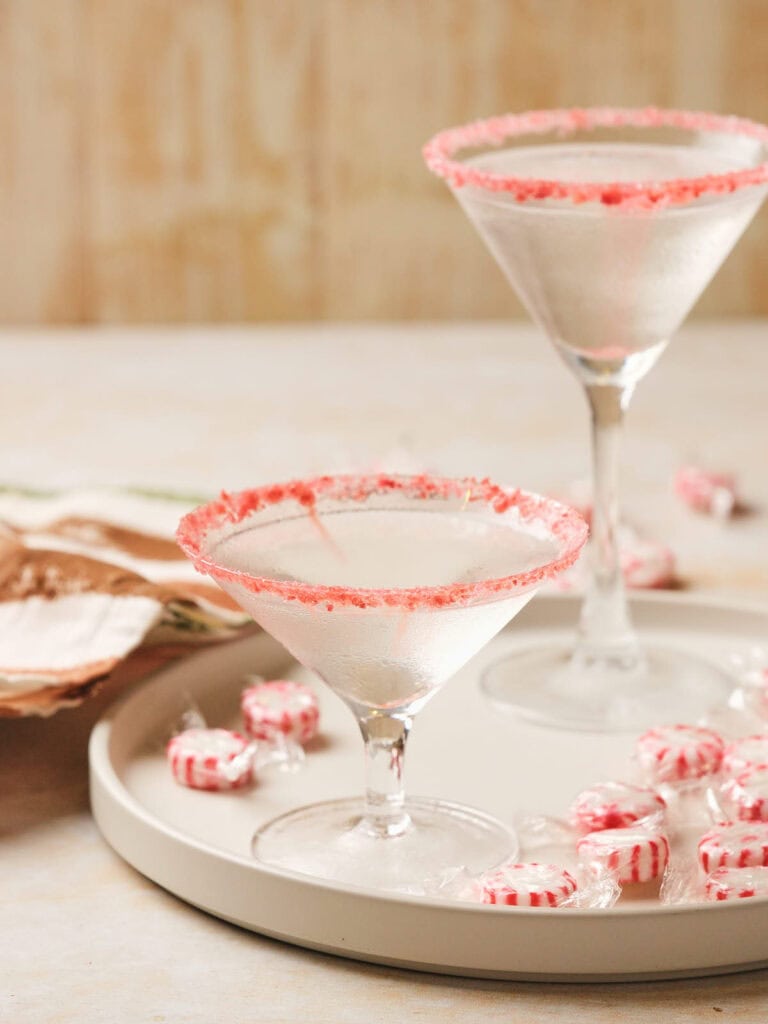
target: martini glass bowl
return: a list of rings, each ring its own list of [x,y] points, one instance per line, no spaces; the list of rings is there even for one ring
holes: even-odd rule
[[[379,889],[420,892],[427,881],[461,870],[479,872],[516,852],[515,838],[506,826],[479,811],[436,799],[405,799],[403,787],[404,754],[414,716],[449,678],[513,618],[543,582],[556,576],[575,561],[586,538],[587,526],[577,513],[547,499],[472,479],[449,480],[429,477],[342,476],[290,482],[227,495],[188,514],[179,525],[178,542],[200,571],[208,573],[304,666],[314,671],[345,702],[357,720],[365,746],[365,791],[363,799],[342,799],[300,808],[265,825],[254,837],[253,854],[264,863],[318,877]]]
[[[630,622],[618,550],[618,456],[622,421],[637,382],[652,368],[686,315],[761,206],[768,182],[768,128],[742,119],[675,110],[591,108],[508,114],[439,133],[423,149],[428,167],[445,180],[528,311],[583,386],[589,404],[592,422],[593,494],[590,580],[574,640],[523,651],[490,668],[482,683],[490,697],[542,725],[599,731],[639,730],[660,722],[693,720],[727,700],[734,684],[722,671],[691,652],[639,639]]]

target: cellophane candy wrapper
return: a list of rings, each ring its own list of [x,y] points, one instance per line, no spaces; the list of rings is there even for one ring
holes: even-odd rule
[[[732,737],[759,732],[768,727],[768,647],[758,644],[752,644],[741,649],[732,651],[725,660],[726,671],[738,680],[738,686],[729,698],[727,713],[721,715],[731,728],[726,730],[726,734]]]
[[[268,727],[266,722],[260,722],[257,729],[258,737],[255,741],[257,747],[256,769],[275,768],[282,772],[295,773],[303,768],[306,757],[301,738],[308,739],[313,735],[317,725],[316,702],[314,708],[314,725],[311,731],[303,727],[297,731],[292,728]],[[245,686],[241,695],[241,709],[243,714],[246,732],[253,735],[254,729],[253,711],[259,691],[265,690],[273,684],[257,674],[244,677]]]
[[[670,838],[679,846],[689,834],[703,830],[723,819],[723,812],[718,796],[719,776],[711,776],[678,784],[663,784],[658,787],[660,796],[664,799],[667,808],[665,814],[666,828]]]
[[[669,905],[680,905],[701,902],[703,898],[702,880],[694,857],[678,858],[673,857],[662,880],[659,894],[659,898],[662,904]]]
[[[175,706],[171,712],[170,719],[166,728],[160,739],[159,745],[164,750],[171,739],[175,736],[189,729],[205,729],[209,725],[200,707],[189,692],[183,689],[178,691],[175,697]]]
[[[306,755],[301,745],[291,741],[282,736],[278,736],[270,743],[253,741],[257,751],[255,765],[257,770],[272,769],[291,774],[301,771],[305,764]]]

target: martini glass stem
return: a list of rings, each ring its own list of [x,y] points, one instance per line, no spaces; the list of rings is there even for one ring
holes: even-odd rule
[[[618,481],[619,453],[624,415],[632,394],[633,386],[610,384],[586,384],[586,393],[591,409],[593,465],[593,506],[589,554],[591,561],[591,576],[581,614],[578,639],[574,660],[580,665],[599,664],[607,668],[633,669],[641,664],[642,655],[630,621],[625,592],[620,557],[618,531],[619,524]]]
[[[378,837],[394,837],[403,834],[410,826],[410,819],[405,809],[405,797],[403,783],[403,774],[405,747],[413,720],[408,716],[395,716],[376,712],[358,720],[365,744],[366,780],[363,817],[360,823],[361,828]]]

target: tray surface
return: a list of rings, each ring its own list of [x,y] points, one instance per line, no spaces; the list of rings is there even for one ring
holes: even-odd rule
[[[311,680],[269,636],[261,635],[197,655],[157,674],[110,711],[94,729],[90,749],[91,793],[95,821],[112,847],[147,877],[201,909],[251,930],[308,947],[366,960],[438,972],[501,978],[581,981],[633,979],[721,973],[768,964],[768,899],[754,899],[719,905],[662,906],[655,900],[624,901],[609,910],[504,909],[344,887],[256,865],[248,852],[254,830],[270,819],[301,804],[362,793],[362,743],[350,711],[319,681],[322,735],[308,750],[307,766],[298,774],[264,773],[254,789],[226,795],[187,790],[172,781],[162,750],[169,731],[190,702],[198,705],[212,725],[238,723],[238,696],[246,672]],[[566,635],[577,617],[575,598],[538,596],[516,620],[442,690],[418,716],[409,747],[406,780],[409,794],[444,798],[474,806],[511,823],[526,813],[563,816],[576,793],[593,782],[629,777],[632,735],[602,735],[540,729],[499,711],[482,695],[477,682],[484,667],[519,646]],[[722,662],[768,637],[768,612],[663,593],[633,600],[633,614],[644,634]]]

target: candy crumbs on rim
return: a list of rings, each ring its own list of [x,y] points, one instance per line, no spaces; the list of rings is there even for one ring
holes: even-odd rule
[[[744,187],[764,184],[768,179],[768,163],[724,173],[670,180],[635,182],[600,182],[539,179],[493,173],[454,157],[463,150],[501,146],[509,139],[550,133],[559,138],[581,131],[603,128],[673,128],[695,133],[728,134],[753,139],[768,145],[768,127],[745,119],[702,112],[669,109],[594,107],[530,111],[518,114],[510,113],[447,129],[434,136],[423,148],[423,156],[430,170],[447,181],[453,188],[474,187],[494,193],[507,193],[518,202],[541,202],[545,200],[566,200],[578,207],[592,202],[610,207],[649,209],[690,203],[708,194],[731,194]]]
[[[636,754],[642,769],[656,783],[672,783],[701,778],[717,771],[721,765],[725,744],[720,735],[711,729],[685,724],[675,724],[652,728],[640,736],[636,742]]]
[[[192,728],[184,731],[171,738],[166,747],[167,758],[174,778],[177,782],[190,788],[211,791],[224,791],[242,788],[253,781],[253,767],[249,741],[237,732],[219,728]]]
[[[574,894],[577,888],[577,882],[568,871],[556,865],[532,862],[508,864],[482,876],[480,883],[483,904],[534,907],[557,907]]]
[[[219,499],[193,510],[181,519],[176,540],[200,573],[238,585],[255,593],[267,592],[283,599],[331,611],[338,606],[361,608],[434,609],[492,601],[513,592],[524,592],[558,575],[577,561],[588,532],[585,521],[573,510],[551,499],[470,477],[452,479],[421,474],[414,476],[372,474],[324,476],[254,488],[233,494],[223,491]],[[400,495],[423,502],[460,500],[463,509],[479,508],[496,515],[511,514],[519,524],[542,526],[558,541],[558,555],[545,565],[506,576],[430,587],[378,588],[331,586],[253,575],[219,564],[206,546],[214,532],[241,524],[251,516],[267,508],[284,504],[293,515],[297,509],[319,524],[321,502],[362,504],[370,497],[383,494]]]
[[[708,877],[703,885],[706,899],[712,901],[726,901],[735,899],[750,898],[757,896],[768,897],[768,867],[759,866],[742,868],[732,867],[725,867],[719,868]]]

